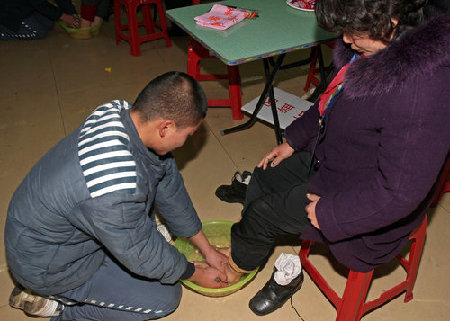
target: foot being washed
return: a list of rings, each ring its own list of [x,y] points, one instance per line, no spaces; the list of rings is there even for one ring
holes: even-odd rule
[[[228,262],[227,264],[224,264],[224,269],[227,276],[228,286],[230,286],[234,284],[240,280],[243,273],[238,272],[233,269]],[[222,249],[218,249],[218,251],[224,254],[229,257],[231,254],[231,248],[220,248]]]

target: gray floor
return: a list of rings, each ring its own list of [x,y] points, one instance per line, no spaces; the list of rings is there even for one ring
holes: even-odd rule
[[[0,42],[0,70],[2,91],[0,95],[0,146],[3,152],[0,156],[0,320],[15,321],[34,320],[21,312],[8,307],[8,297],[13,286],[6,264],[3,246],[3,229],[7,206],[14,190],[34,163],[54,144],[73,130],[98,105],[114,99],[125,99],[131,102],[148,81],[160,74],[170,70],[186,70],[187,37],[174,38],[172,48],[166,48],[163,40],[142,44],[142,57],[130,57],[128,44],[123,42],[116,46],[114,39],[113,22],[105,24],[97,38],[84,41],[70,39],[62,30],[55,28],[46,39],[35,41]],[[188,189],[201,219],[239,219],[241,206],[234,204],[223,203],[215,197],[214,192],[218,185],[228,183],[235,171],[251,170],[263,155],[275,145],[274,131],[267,125],[259,122],[249,130],[220,137],[219,130],[242,123],[232,120],[229,108],[211,108],[205,121],[197,134],[175,153]],[[450,308],[446,294],[450,284],[450,259],[445,249],[450,247],[448,228],[450,224],[450,196],[446,195],[435,210],[431,211],[427,238],[413,300],[405,305],[401,297],[365,316],[363,320],[447,321]],[[297,254],[299,246],[278,246],[266,266],[247,287],[232,295],[221,298],[207,298],[185,289],[179,309],[166,320],[216,320],[226,321],[249,320],[300,320],[289,303],[269,316],[257,317],[247,308],[247,302],[268,279],[275,259],[280,252]],[[305,321],[317,321],[334,320],[336,312],[307,276],[303,288],[293,298],[293,303]],[[262,65],[260,61],[240,66],[244,104],[257,97],[263,88]],[[307,68],[297,68],[280,72],[276,86],[295,95],[302,96]],[[375,280],[370,293],[371,297],[384,291],[404,274],[399,268],[386,275],[382,275]],[[345,278],[335,272],[325,257],[318,255],[313,258],[331,279],[330,283],[342,290]],[[224,82],[204,82],[205,89],[209,97],[226,97],[227,91]],[[206,68],[210,71],[224,68],[220,62],[209,61]],[[307,51],[290,54],[288,58],[292,61],[306,55]]]

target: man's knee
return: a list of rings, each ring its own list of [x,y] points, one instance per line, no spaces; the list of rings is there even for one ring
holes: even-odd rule
[[[182,286],[178,281],[175,285],[167,286],[163,292],[159,293],[160,294],[157,299],[158,301],[157,308],[159,318],[167,315],[170,314],[176,310],[180,303],[182,295]],[[155,306],[154,298],[149,297],[149,306]]]

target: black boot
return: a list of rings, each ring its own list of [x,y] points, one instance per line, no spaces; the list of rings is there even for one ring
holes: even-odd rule
[[[269,280],[266,284],[249,302],[249,307],[256,315],[261,316],[268,314],[283,306],[284,303],[296,292],[301,288],[303,280],[303,271],[299,275],[288,284],[284,286],[278,285],[274,279],[274,272]]]

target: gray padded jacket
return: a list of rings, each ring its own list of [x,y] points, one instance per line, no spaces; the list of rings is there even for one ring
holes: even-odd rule
[[[132,272],[145,277],[159,280],[163,283],[175,283],[186,270],[187,260],[157,231],[154,216],[155,206],[164,218],[169,229],[174,235],[189,237],[198,233],[201,228],[201,223],[195,211],[175,162],[171,156],[160,157],[144,146],[130,117],[128,103],[124,101],[113,101],[97,108],[78,129],[62,140],[39,161],[25,178],[14,194],[9,207],[5,227],[5,242],[7,262],[13,275],[23,286],[42,294],[57,294],[78,287],[90,278],[102,263],[107,251]]]

